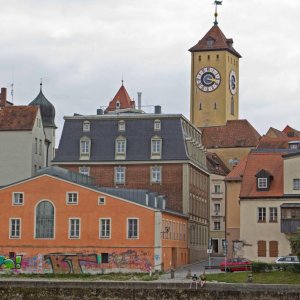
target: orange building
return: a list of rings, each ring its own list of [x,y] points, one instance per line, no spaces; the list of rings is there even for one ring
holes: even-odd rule
[[[52,167],[43,170],[36,176],[0,189],[0,202],[2,214],[0,221],[1,230],[0,237],[1,241],[0,252],[0,268],[7,268],[26,273],[101,273],[117,271],[132,271],[167,270],[173,267],[179,267],[189,262],[189,256],[187,242],[187,225],[188,217],[183,214],[165,209],[165,199],[161,196],[144,190],[108,189],[95,188],[92,184],[90,177],[75,173],[56,167]]]

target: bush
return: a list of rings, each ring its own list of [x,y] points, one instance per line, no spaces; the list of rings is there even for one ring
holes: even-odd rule
[[[253,262],[252,265],[252,271],[255,273],[261,273],[271,271],[273,268],[273,264],[271,264],[263,262]]]

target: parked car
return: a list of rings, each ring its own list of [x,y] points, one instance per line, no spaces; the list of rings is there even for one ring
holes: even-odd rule
[[[282,257],[278,257],[275,262],[277,264],[293,264],[298,263],[296,264],[300,263],[300,262],[297,256],[280,256]]]
[[[221,271],[231,272],[238,271],[246,271],[251,270],[251,268],[252,262],[247,259],[243,258],[234,258],[222,262],[220,263],[220,267]]]

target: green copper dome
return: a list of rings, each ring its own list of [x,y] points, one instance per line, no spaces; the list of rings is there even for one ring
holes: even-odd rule
[[[42,84],[40,84],[41,88],[40,87],[40,91],[36,98],[29,104],[31,106],[36,105],[40,106],[40,108],[43,124],[44,127],[56,127],[55,122],[55,109],[52,103],[47,100],[42,91]]]

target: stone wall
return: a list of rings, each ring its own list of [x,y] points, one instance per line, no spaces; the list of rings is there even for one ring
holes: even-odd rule
[[[133,299],[137,300],[141,299],[145,299],[149,300],[154,299],[177,299],[224,300],[222,299],[243,300],[272,300],[282,299],[289,300],[299,300],[300,290],[300,286],[292,285],[267,285],[245,284],[228,284],[208,283],[204,288],[194,289],[189,289],[189,283],[175,282],[116,282],[58,281],[51,281],[41,280],[37,281],[29,280],[2,280],[0,283],[0,300],[11,299],[16,299],[21,300],[26,299],[45,299],[50,300],[59,299],[63,300],[90,299],[121,299],[125,300]]]

